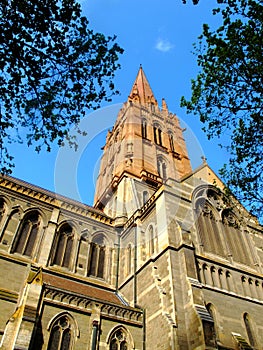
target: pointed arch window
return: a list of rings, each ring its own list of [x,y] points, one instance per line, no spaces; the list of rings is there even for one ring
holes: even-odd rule
[[[148,249],[149,255],[156,253],[157,249],[157,238],[155,232],[154,226],[152,224],[148,227],[147,232],[147,237],[146,235],[148,242]]]
[[[72,251],[73,247],[73,242],[74,236],[72,227],[68,224],[64,224],[60,229],[58,233],[56,242],[55,253],[53,260],[53,264],[63,267],[69,268],[71,264]]]
[[[143,191],[143,205],[147,202],[149,198],[149,194],[148,191]]]
[[[173,134],[170,130],[168,133],[170,148],[173,153],[175,151],[174,146],[174,141]]]
[[[147,121],[144,119],[142,119],[141,129],[142,137],[142,138],[147,139]]]
[[[132,347],[130,337],[127,332],[124,328],[117,328],[119,329],[115,330],[110,338],[109,345],[109,350],[130,350]]]
[[[208,304],[206,307],[208,313],[207,317],[203,317],[202,321],[203,325],[205,341],[205,343],[208,347],[209,346],[215,347],[217,342],[216,338],[216,334],[215,327],[216,329],[215,320],[215,310],[212,304]]]
[[[33,212],[27,215],[26,215],[22,222],[18,232],[17,240],[16,238],[13,252],[19,253],[27,256],[32,257],[38,233],[40,228],[41,218],[38,212]]]
[[[90,260],[89,266],[89,270],[88,275],[101,278],[104,278],[105,263],[106,249],[105,243],[105,239],[104,235],[100,234],[94,238],[90,244],[90,257],[89,262]]]
[[[166,163],[163,158],[158,158],[157,161],[157,168],[159,176],[165,181],[167,178],[167,168]]]
[[[161,128],[158,124],[154,124],[153,126],[154,136],[154,142],[158,145],[162,146],[162,132]]]
[[[255,336],[254,338],[254,336],[252,327],[249,315],[247,314],[249,313],[245,313],[243,316],[243,318],[247,334],[250,345],[254,347],[255,346],[256,346]]]
[[[199,198],[196,202],[195,206],[195,210],[196,222],[199,235],[202,247],[205,251],[217,254],[221,256],[225,256],[224,245],[223,247],[222,239],[220,233],[220,228],[219,219],[217,211],[209,201],[204,198]]]
[[[69,350],[73,349],[74,335],[73,337],[74,329],[74,328],[70,319],[67,315],[63,315],[57,319],[52,326],[50,333],[50,336],[48,346],[48,350]]]
[[[233,212],[229,209],[225,209],[222,214],[222,218],[223,226],[224,231],[230,252],[234,260],[247,265],[251,265],[253,264],[251,256],[252,256],[251,252],[249,251],[250,247],[246,245],[246,233],[241,231],[240,225],[237,218]]]

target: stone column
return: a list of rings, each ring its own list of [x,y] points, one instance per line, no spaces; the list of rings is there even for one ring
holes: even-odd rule
[[[40,264],[46,266],[48,263],[48,261],[50,254],[53,242],[59,216],[60,212],[58,208],[54,208],[49,222],[46,228],[41,246],[39,261]]]
[[[38,307],[40,299],[42,288],[42,273],[40,269],[38,270],[30,270],[29,274],[20,298],[16,311],[8,321],[5,330],[0,347],[3,350],[24,349],[28,349],[30,345],[34,331],[35,325],[38,319]]]

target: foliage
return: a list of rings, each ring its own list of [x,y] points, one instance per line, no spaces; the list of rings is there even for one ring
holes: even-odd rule
[[[180,104],[187,108],[187,112],[196,114],[205,125],[204,129],[209,138],[216,137],[228,136],[229,142],[226,146],[230,155],[230,161],[220,172],[232,192],[255,214],[262,215],[263,203],[263,180],[262,176],[263,164],[263,121],[262,116],[263,98],[263,5],[260,0],[217,0],[219,7],[214,9],[213,13],[222,17],[222,25],[213,32],[207,24],[203,24],[203,34],[199,37],[199,41],[195,46],[195,53],[201,70],[196,79],[192,81],[192,94],[190,102],[183,97]]]
[[[192,3],[195,5],[199,3],[199,0],[192,0]],[[186,4],[187,2],[187,0],[182,0],[183,4]]]
[[[35,144],[36,151],[40,151],[43,147],[50,151],[52,142],[56,141],[58,145],[62,144],[71,126],[77,124],[85,112],[85,108],[93,109],[98,108],[103,100],[110,101],[111,95],[118,93],[113,85],[114,71],[119,68],[118,57],[123,51],[115,42],[115,37],[106,37],[102,34],[93,32],[88,26],[88,20],[81,15],[81,6],[74,0],[2,0],[0,4],[0,24],[1,28],[0,41],[0,131],[1,172],[9,172],[13,164],[11,155],[8,150],[8,144],[15,142],[22,142],[21,131],[26,131],[26,141],[28,145]],[[75,140],[69,140],[71,145],[76,146]]]

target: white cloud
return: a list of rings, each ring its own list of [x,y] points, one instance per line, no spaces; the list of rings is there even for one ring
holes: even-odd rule
[[[156,49],[162,52],[167,52],[171,50],[171,49],[175,46],[166,39],[164,39],[158,38],[155,46]]]

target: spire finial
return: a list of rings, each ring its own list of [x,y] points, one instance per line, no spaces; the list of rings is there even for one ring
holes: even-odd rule
[[[202,156],[201,157],[201,158],[203,162],[203,164],[207,164],[207,159],[204,155]]]

